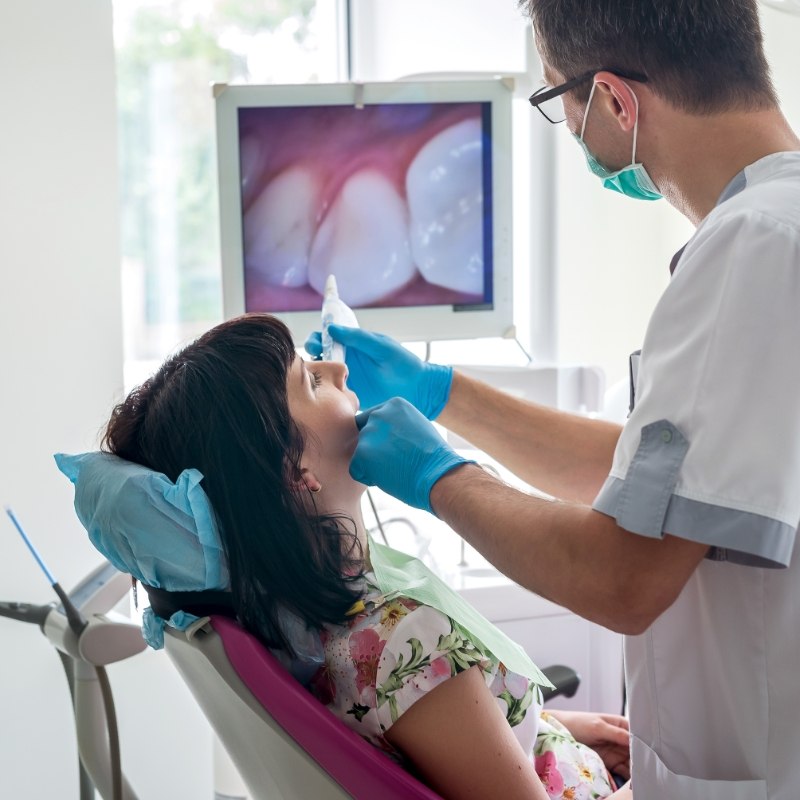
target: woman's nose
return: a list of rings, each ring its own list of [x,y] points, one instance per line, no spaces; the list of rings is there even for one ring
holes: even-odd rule
[[[339,388],[344,389],[349,372],[346,364],[339,362],[326,362],[328,363],[333,382]]]

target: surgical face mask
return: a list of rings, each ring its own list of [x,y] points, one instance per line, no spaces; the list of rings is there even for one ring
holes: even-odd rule
[[[583,149],[590,171],[602,180],[604,187],[635,199],[646,200],[657,200],[662,198],[661,194],[642,163],[636,163],[636,154],[638,131],[638,98],[633,94],[636,105],[636,118],[633,135],[633,146],[631,164],[617,171],[610,171],[602,165],[591,152],[585,142],[584,137],[589,111],[597,84],[595,83],[592,88],[584,117],[580,136],[573,133],[572,135]]]

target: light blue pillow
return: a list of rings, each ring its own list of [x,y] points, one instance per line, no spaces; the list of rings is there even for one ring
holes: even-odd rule
[[[228,590],[229,574],[213,510],[207,496],[200,485],[203,475],[196,469],[183,470],[175,484],[165,475],[107,453],[90,452],[78,455],[55,454],[55,460],[59,468],[75,486],[75,510],[93,545],[119,570],[132,575],[144,584],[169,591]],[[199,618],[180,610],[168,620],[162,620],[148,607],[143,614],[143,636],[150,646],[159,649],[163,646],[164,624],[184,630]]]
[[[54,458],[61,471],[75,486],[75,510],[93,545],[120,571],[131,574],[144,584],[169,591],[229,590],[230,578],[214,513],[208,498],[200,485],[203,475],[196,469],[183,470],[174,484],[166,475],[107,453],[91,452],[77,455],[56,454]],[[286,608],[281,608],[277,621],[296,655],[291,660],[285,652],[273,651],[299,681],[306,683],[324,661],[324,652],[319,634]],[[164,644],[164,628],[166,624],[183,631],[199,618],[179,610],[166,621],[156,615],[150,607],[143,612],[142,635],[152,648],[161,649]]]
[[[200,485],[203,475],[196,469],[183,470],[175,484],[165,475],[107,453],[91,452],[78,455],[55,454],[55,460],[59,468],[75,486],[75,510],[93,545],[119,570],[131,574],[145,584],[170,591],[223,590],[229,588],[229,575],[214,513],[207,496]]]

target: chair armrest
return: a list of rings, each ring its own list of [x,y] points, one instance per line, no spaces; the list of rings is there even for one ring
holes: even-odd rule
[[[542,689],[543,700],[546,702],[558,696],[564,696],[569,698],[574,696],[580,684],[580,677],[576,671],[569,667],[561,665],[553,665],[542,670],[545,675],[553,684],[555,688],[551,689],[545,688]]]

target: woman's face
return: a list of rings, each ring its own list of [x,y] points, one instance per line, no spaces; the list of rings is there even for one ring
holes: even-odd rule
[[[295,423],[302,429],[305,437],[305,448],[300,467],[309,471],[322,487],[323,493],[319,496],[320,500],[344,498],[342,492],[351,495],[355,489],[360,493],[364,488],[349,477],[349,464],[357,442],[358,432],[354,418],[359,406],[357,396],[346,387],[347,366],[336,362],[307,362],[298,356],[294,360],[287,375],[287,391],[289,410]]]

